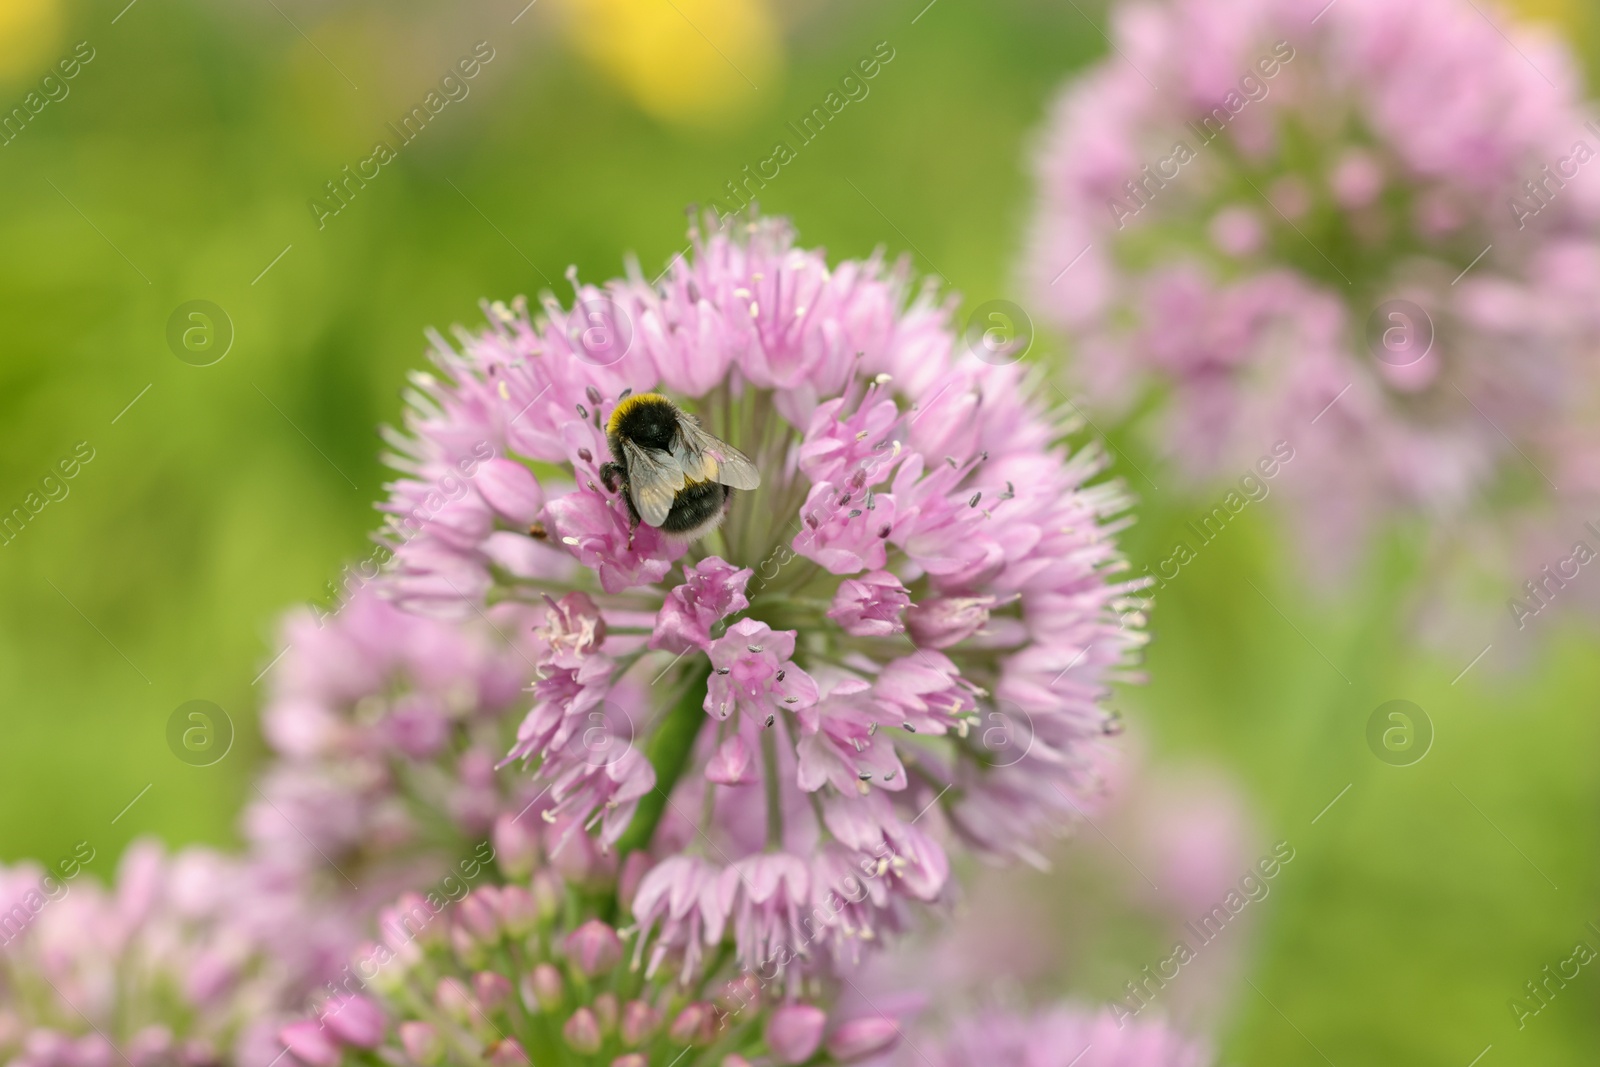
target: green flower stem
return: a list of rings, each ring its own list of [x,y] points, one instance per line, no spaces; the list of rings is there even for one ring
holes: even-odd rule
[[[703,705],[711,667],[708,659],[698,657],[696,664],[684,672],[682,692],[678,700],[649,740],[645,754],[655,771],[656,783],[654,790],[641,798],[630,825],[617,845],[619,855],[647,848],[663,814],[671,792],[687,766],[699,731],[708,720]]]

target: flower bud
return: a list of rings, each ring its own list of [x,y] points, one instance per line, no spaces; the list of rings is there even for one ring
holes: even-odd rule
[[[479,971],[473,975],[473,989],[479,1006],[485,1013],[495,1011],[507,1001],[513,989],[508,978],[501,974],[490,971]]]
[[[539,918],[538,907],[531,893],[522,886],[512,885],[501,888],[499,900],[499,910],[502,926],[509,936],[519,939],[525,937],[535,929]]]
[[[524,1004],[531,1011],[541,1010],[552,1011],[560,1008],[564,999],[564,982],[559,970],[549,963],[541,963],[534,969],[527,984],[532,988],[524,990]],[[529,1002],[528,992],[532,993],[532,1003]]]
[[[820,1046],[827,1015],[820,1009],[809,1004],[789,1003],[778,1008],[769,1018],[765,1030],[766,1042],[779,1063],[790,1065],[802,1063],[810,1058]]]
[[[649,1061],[645,1056],[639,1053],[628,1053],[614,1059],[610,1067],[649,1067]]]
[[[357,951],[356,958],[373,964],[373,975],[365,978],[366,988],[381,994],[391,994],[406,985],[409,971],[417,966],[423,957],[423,950],[414,942],[404,943],[392,951],[375,942],[364,942]]]
[[[457,922],[483,943],[492,944],[499,940],[501,932],[499,917],[499,891],[492,887],[482,887],[469,893],[458,905]]]
[[[612,927],[596,919],[591,919],[570,934],[565,941],[564,946],[567,957],[582,973],[592,978],[609,971],[621,961],[622,947],[620,939]]]
[[[375,1048],[383,1041],[386,1029],[384,1015],[375,1002],[365,996],[353,995],[330,1002],[323,1007],[322,1020],[331,1034],[343,1043],[366,1049]]]
[[[123,1051],[133,1067],[154,1067],[169,1061],[173,1040],[171,1030],[163,1025],[156,1024],[141,1028],[126,1044]],[[7,1051],[10,1045],[5,1036],[4,1016],[0,1014],[0,1051]]]
[[[486,1051],[486,1061],[493,1067],[528,1067],[529,1059],[521,1044],[513,1037],[504,1037],[492,1043]]]
[[[742,1056],[737,1054],[729,1054],[722,1059],[721,1063],[721,1067],[751,1067],[750,1062]]]
[[[438,982],[435,992],[435,1003],[439,1010],[449,1018],[459,1023],[469,1024],[475,1021],[475,1006],[467,989],[459,979],[452,977],[444,977]]]
[[[631,1000],[623,1007],[622,1012],[620,1033],[624,1045],[631,1048],[640,1046],[652,1037],[661,1024],[662,1017],[659,1011],[645,1002],[638,1000]]]
[[[693,1002],[686,1006],[671,1023],[668,1032],[670,1039],[678,1043],[699,1046],[709,1045],[715,1037],[715,1025],[714,1010],[710,1004],[703,1002]]]
[[[341,1061],[341,1052],[334,1042],[318,1023],[312,1020],[299,1020],[283,1027],[279,1032],[279,1039],[293,1056],[309,1067],[336,1067]]]
[[[838,587],[831,608],[826,614],[851,635],[881,637],[900,633],[905,629],[899,617],[910,602],[910,594],[895,575],[882,570],[869,572],[858,577],[844,579]]]
[[[827,1039],[827,1048],[830,1055],[843,1062],[849,1062],[884,1052],[896,1045],[901,1037],[899,1025],[894,1019],[881,1015],[854,1019],[839,1025]]]
[[[446,935],[445,924],[437,921],[438,913],[424,897],[414,892],[401,893],[394,907],[384,910],[380,918],[380,927],[384,932],[384,939],[392,949],[398,950],[403,946],[415,941],[425,946],[441,944]]]
[[[537,519],[543,505],[543,495],[539,482],[526,466],[511,459],[500,457],[493,457],[480,464],[474,482],[484,501],[497,512],[514,524],[525,527]]]
[[[450,940],[453,953],[458,962],[465,967],[475,969],[486,966],[489,958],[488,950],[466,927],[459,925],[452,925],[450,929]]]
[[[616,1028],[620,1011],[616,995],[611,992],[604,992],[594,998],[592,1005],[603,1035],[608,1036],[614,1032]]]
[[[596,873],[598,854],[592,838],[568,818],[556,820],[546,832],[551,851],[549,860],[556,872],[569,881],[586,884]]]
[[[492,833],[492,842],[495,852],[495,860],[501,871],[507,878],[519,881],[529,878],[537,865],[538,857],[537,819],[531,816],[526,819],[503,812],[495,822]]]
[[[541,920],[548,922],[558,915],[564,902],[565,887],[561,878],[554,872],[547,869],[542,869],[536,872],[530,884],[530,890],[534,898]]]
[[[593,1011],[587,1007],[580,1007],[566,1022],[562,1031],[564,1039],[573,1050],[585,1055],[590,1055],[598,1051],[603,1043],[598,1021]]]
[[[725,984],[717,994],[715,1002],[723,1011],[731,1015],[736,1015],[746,1010],[759,1006],[762,986],[754,976],[746,972]]]
[[[420,1067],[434,1067],[443,1060],[444,1045],[436,1029],[429,1023],[417,1021],[407,1021],[399,1024],[398,1030],[402,1045],[410,1061]]]

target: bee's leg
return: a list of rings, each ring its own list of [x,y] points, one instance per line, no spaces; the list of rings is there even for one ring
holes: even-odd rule
[[[609,492],[616,493],[624,478],[624,469],[620,464],[613,462],[607,462],[600,467],[598,472],[602,482]]]

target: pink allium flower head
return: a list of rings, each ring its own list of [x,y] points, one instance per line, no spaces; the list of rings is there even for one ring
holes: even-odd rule
[[[1093,1012],[1075,1007],[1059,1007],[1028,1017],[992,1009],[958,1021],[941,1043],[930,1048],[926,1036],[914,1039],[935,1067],[989,1067],[1001,1064],[1018,1067],[1207,1067],[1215,1061],[1208,1049],[1160,1023],[1119,1019],[1115,1009]],[[896,1064],[924,1063],[911,1053],[909,1040],[902,1048]]]
[[[0,912],[7,917],[0,952],[0,1059],[24,1067],[109,1067],[125,1058],[136,1067],[226,1063],[241,1067],[266,1067],[282,1047],[272,1040],[277,1027],[305,1008],[321,984],[332,978],[355,936],[344,924],[312,908],[261,866],[194,847],[170,856],[152,841],[131,844],[119,865],[114,888],[103,888],[91,870],[107,861],[85,844],[49,873],[28,864],[0,869]],[[356,1007],[349,1019],[354,1037],[370,1034],[372,1019]]]
[[[828,1016],[804,997],[779,1001],[763,993],[765,982],[748,973],[735,982],[719,982],[705,975],[680,986],[675,976],[645,977],[627,962],[616,930],[596,919],[578,920],[595,902],[544,869],[539,877],[555,877],[555,893],[570,906],[537,914],[527,930],[489,929],[463,906],[406,895],[385,912],[379,925],[383,942],[359,947],[329,994],[304,1015],[279,1021],[273,1030],[274,1055],[285,1051],[305,1067],[338,1067],[342,1064],[408,1063],[423,1067],[488,1063],[503,1067],[532,1063],[547,1067],[569,1064],[663,1064],[683,1055],[685,1045],[719,1048],[718,1057],[743,1055],[748,1063],[803,1063],[820,1048]]]
[[[1275,445],[1293,455],[1293,466],[1271,483],[1294,507],[1308,548],[1321,563],[1347,561],[1377,520],[1394,510],[1455,518],[1486,488],[1543,492],[1560,482],[1561,427],[1576,428],[1596,385],[1592,352],[1600,334],[1600,173],[1600,126],[1587,122],[1575,61],[1558,42],[1507,22],[1492,4],[1455,0],[1150,0],[1116,5],[1113,55],[1069,86],[1054,109],[1038,164],[1039,207],[1025,269],[1037,309],[1077,341],[1077,385],[1113,413],[1139,411],[1140,426],[1186,475],[1216,483],[1276,476]]]
[[[453,623],[403,611],[367,588],[356,593],[334,616],[295,613],[283,625],[285,652],[270,672],[271,695],[261,717],[268,742],[277,753],[244,816],[245,833],[259,856],[278,867],[313,875],[335,893],[353,895],[356,884],[372,906],[409,887],[423,888],[477,847],[492,856],[489,840],[499,815],[523,812],[537,791],[515,777],[494,772],[529,701],[524,689],[532,672],[531,612],[511,604]],[[531,829],[540,819],[532,811],[520,821]]]
[[[1105,463],[1097,450],[1068,451],[1062,439],[1074,426],[1047,411],[1023,366],[993,366],[964,352],[949,325],[951,304],[876,257],[830,265],[778,220],[703,235],[653,283],[636,268],[602,288],[579,286],[575,308],[490,305],[488,330],[435,344],[440,376],[416,375],[407,436],[390,435],[404,477],[392,487],[388,595],[406,608],[471,618],[490,605],[532,611],[532,702],[509,756],[527,762],[566,838],[651,856],[654,869],[631,873],[632,961],[652,977],[665,962],[689,982],[730,938],[741,966],[798,975],[901,926],[912,904],[942,899],[953,845],[998,857],[1036,858],[1036,842],[1063,829],[1094,781],[1094,753],[1112,721],[1101,703],[1142,646],[1140,581],[1127,579],[1113,539],[1128,500],[1116,483],[1095,482]],[[632,523],[623,499],[604,485],[608,421],[624,395],[657,390],[749,456],[762,476],[759,490],[733,493],[720,528],[691,544]]]

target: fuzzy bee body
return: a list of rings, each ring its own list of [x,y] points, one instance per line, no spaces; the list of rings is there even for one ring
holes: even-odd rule
[[[701,428],[697,419],[660,394],[646,393],[626,397],[617,404],[606,426],[612,460],[599,470],[606,487],[614,492],[620,486],[635,527],[641,522],[688,541],[704,536],[720,524],[734,490],[759,488],[760,475],[745,455]]]

